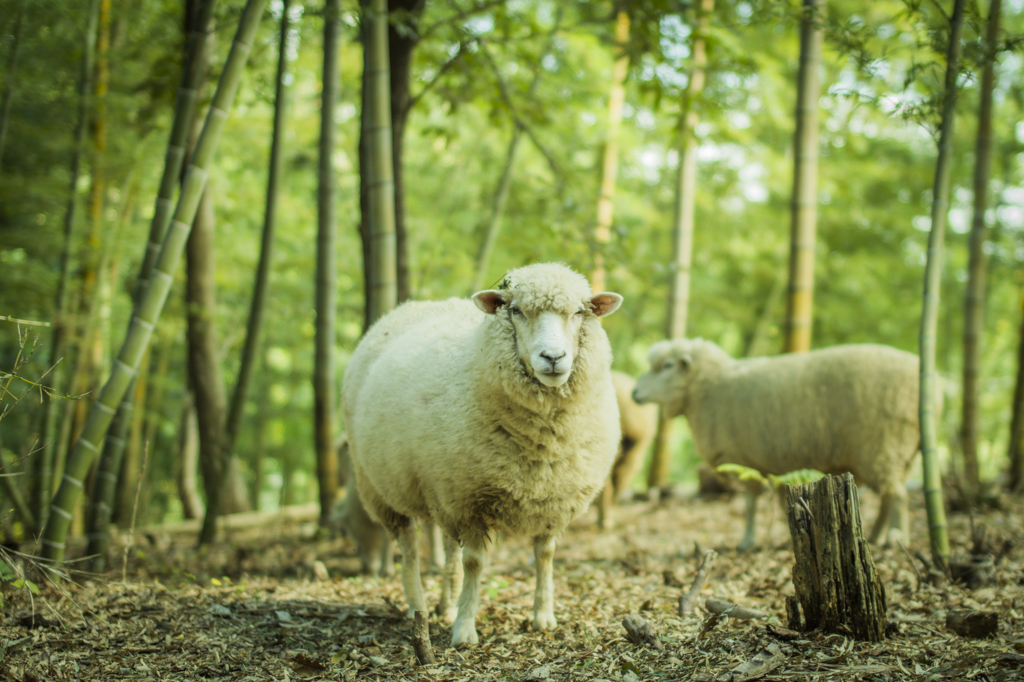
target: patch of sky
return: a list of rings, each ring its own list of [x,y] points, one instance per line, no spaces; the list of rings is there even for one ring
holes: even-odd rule
[[[923,215],[918,215],[912,219],[911,223],[914,229],[924,232],[930,231],[931,225],[931,220],[929,216]]]
[[[654,66],[648,79],[656,75],[657,79],[665,85],[675,87],[681,90],[687,86],[688,82],[688,74],[667,63],[661,63]]]
[[[966,234],[970,229],[971,218],[969,209],[961,206],[950,208],[948,215],[948,221],[951,229],[958,234]]]
[[[653,130],[656,124],[657,120],[654,114],[649,109],[643,108],[639,108],[636,113],[635,122],[638,127],[645,130]]]
[[[463,24],[464,28],[474,35],[481,35],[489,32],[494,29],[494,20],[492,16],[485,14],[467,19]]]
[[[688,24],[684,23],[679,15],[671,14],[662,19],[660,27],[661,38],[660,43],[663,55],[670,60],[680,60],[686,58],[691,54],[687,40],[692,30]]]

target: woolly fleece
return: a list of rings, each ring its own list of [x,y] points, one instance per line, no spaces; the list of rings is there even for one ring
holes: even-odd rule
[[[561,264],[537,264],[508,272],[499,289],[502,304],[493,315],[484,314],[470,299],[405,303],[378,321],[360,343],[344,373],[342,399],[356,481],[367,512],[401,542],[411,519],[432,519],[451,537],[471,548],[483,549],[497,530],[516,535],[555,537],[588,506],[608,475],[620,438],[618,412],[610,374],[611,346],[590,304],[591,290],[585,278]],[[523,353],[509,304],[514,302],[528,319],[550,310],[567,317],[581,313],[570,377],[559,387],[544,386],[535,378]],[[454,635],[452,643],[474,643],[476,634]],[[481,567],[466,560],[467,579]],[[409,580],[405,593],[418,589]]]
[[[776,475],[807,467],[834,474],[849,472],[882,495],[882,513],[872,532],[872,539],[883,537],[888,512],[895,512],[892,524],[906,532],[905,485],[908,470],[919,444],[918,413],[918,357],[887,346],[869,344],[838,346],[805,353],[735,360],[713,343],[701,339],[660,341],[649,349],[650,372],[639,378],[634,396],[640,401],[652,400],[663,404],[669,417],[684,414],[688,419],[698,454],[712,466],[732,462]]]

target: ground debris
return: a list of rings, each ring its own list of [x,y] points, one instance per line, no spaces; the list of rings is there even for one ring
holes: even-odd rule
[[[986,612],[966,610],[956,610],[948,613],[946,617],[946,626],[951,630],[964,637],[975,639],[982,639],[996,634],[998,627],[998,614],[990,611]]]
[[[876,643],[857,642],[848,633],[790,632],[783,627],[793,559],[784,522],[767,527],[760,551],[741,554],[731,549],[742,532],[743,499],[629,504],[618,507],[619,531],[599,533],[592,528],[595,512],[577,522],[559,541],[554,578],[558,627],[549,633],[530,631],[534,581],[530,539],[500,539],[483,578],[478,625],[480,645],[455,651],[449,647],[451,626],[430,615],[428,630],[435,663],[418,666],[411,643],[413,624],[406,616],[400,578],[355,577],[360,563],[350,540],[314,539],[312,523],[233,531],[230,540],[197,555],[192,536],[169,535],[169,549],[149,545],[129,554],[128,583],[121,582],[121,572],[57,589],[45,585],[33,600],[11,589],[0,617],[0,681],[208,680],[249,682],[310,679],[353,682],[525,682],[642,682],[681,680],[739,680],[740,666],[771,658],[773,644],[783,656],[781,663],[758,679],[879,682],[975,680],[985,682],[1020,679],[1024,666],[1024,558],[1018,548],[1007,553],[998,564],[996,585],[970,591],[954,583],[921,586],[900,548],[871,548],[888,596],[888,619],[900,623],[901,633]],[[679,562],[690,564],[693,544],[719,551],[712,575],[715,598],[768,614],[769,619],[749,620],[715,616],[680,618],[677,609],[681,588],[665,585],[664,571],[672,568],[689,583]],[[994,636],[970,640],[946,629],[945,616],[955,610],[995,612],[1001,621]],[[1008,496],[1006,510],[985,519],[994,536],[1024,548],[1024,500]],[[629,614],[641,614],[665,650],[630,642],[621,622]],[[928,549],[923,508],[911,497],[914,529],[907,552]],[[952,514],[949,519],[954,552],[969,554],[968,517]],[[441,575],[423,573],[428,606],[437,602]],[[315,561],[325,564],[331,579],[316,580]],[[864,495],[865,516],[873,516],[874,495]],[[29,630],[18,621],[34,614],[41,621]]]

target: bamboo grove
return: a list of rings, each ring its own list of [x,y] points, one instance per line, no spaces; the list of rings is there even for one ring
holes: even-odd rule
[[[653,340],[684,335],[710,337],[735,356],[765,355],[853,342],[885,343],[921,354],[923,482],[937,562],[946,554],[944,494],[981,505],[994,489],[1024,486],[1024,306],[1024,93],[1021,4],[842,0],[587,2],[456,0],[184,0],[179,3],[46,0],[0,0],[0,462],[6,539],[38,542],[39,555],[58,565],[80,536],[90,572],[106,571],[111,527],[202,517],[201,544],[215,541],[220,514],[317,501],[325,524],[339,484],[337,393],[346,360],[367,325],[406,299],[453,296],[488,287],[508,269],[537,260],[563,260],[627,299],[622,314],[607,322],[619,369],[637,375]],[[694,475],[695,459],[685,426],[665,423],[640,486],[656,490]],[[940,385],[944,409],[925,399]]]

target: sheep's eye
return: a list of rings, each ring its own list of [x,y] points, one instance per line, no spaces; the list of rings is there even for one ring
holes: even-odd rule
[[[668,361],[663,364],[662,369],[664,370],[668,370],[673,368],[675,363],[671,361]]]
[[[513,305],[510,309],[512,314],[518,316],[524,316],[523,312],[521,310],[518,306]]]
[[[579,309],[581,310],[576,311],[575,315],[580,316],[581,316],[584,314],[584,310],[583,309]]]

